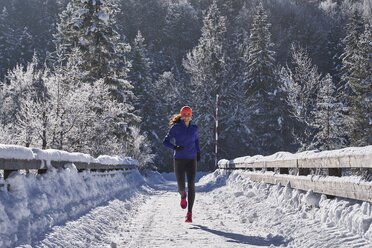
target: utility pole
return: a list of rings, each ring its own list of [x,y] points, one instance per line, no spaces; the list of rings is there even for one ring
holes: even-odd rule
[[[215,110],[215,168],[219,167],[218,166],[218,104],[219,96],[217,93],[216,97]]]

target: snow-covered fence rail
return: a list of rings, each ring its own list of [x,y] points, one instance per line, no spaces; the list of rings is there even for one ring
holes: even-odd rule
[[[303,190],[311,190],[318,193],[372,202],[372,182],[363,181],[361,177],[355,177],[345,176],[344,169],[353,169],[368,170],[372,169],[372,146],[364,147],[352,147],[338,150],[317,152],[313,151],[308,151],[294,154],[285,152],[279,152],[269,156],[262,156],[260,155],[243,157],[232,160],[220,160],[217,166],[221,169],[240,169],[251,170],[248,174],[251,180],[261,182],[272,184],[280,184],[285,185],[289,184],[293,188]],[[311,172],[318,171],[328,171],[328,176],[321,176]]]
[[[137,161],[129,157],[109,156],[105,155],[94,158],[88,154],[78,153],[71,153],[64,151],[51,149],[45,150],[12,145],[6,145],[0,144],[0,170],[4,170],[4,178],[7,178],[11,172],[24,169],[25,170],[30,170],[34,169],[39,171],[39,173],[44,173],[47,169],[52,167],[57,168],[63,168],[67,165],[74,164],[79,171],[86,170],[100,171],[113,170],[129,170],[136,169],[138,165]]]

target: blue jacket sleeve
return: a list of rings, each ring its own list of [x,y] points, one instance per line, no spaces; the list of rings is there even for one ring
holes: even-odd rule
[[[174,132],[175,134],[174,126],[172,126],[165,137],[163,141],[163,145],[167,147],[172,150],[176,149],[175,148],[175,145],[171,143],[171,141],[175,136]]]
[[[196,131],[196,136],[195,145],[197,152],[200,153],[199,138],[198,131],[198,127]]]

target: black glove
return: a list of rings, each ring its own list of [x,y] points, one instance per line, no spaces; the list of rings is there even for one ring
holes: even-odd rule
[[[183,150],[185,148],[182,146],[174,146],[174,149],[177,151]]]
[[[197,161],[200,161],[200,152],[197,152]]]

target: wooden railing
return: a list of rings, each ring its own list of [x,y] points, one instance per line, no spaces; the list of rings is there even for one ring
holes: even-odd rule
[[[248,170],[246,174],[252,181],[274,184],[288,185],[292,188],[306,191],[311,190],[318,193],[372,202],[372,182],[362,180],[355,177],[345,176],[345,169],[359,170],[369,172],[372,168],[372,146],[367,146],[358,148],[354,147],[331,151],[299,153],[300,154],[279,153],[269,156],[265,156],[244,157],[231,160],[220,160],[217,166],[221,169],[233,170],[237,169],[242,170]],[[317,175],[313,172],[318,170],[327,171],[328,176]]]
[[[122,162],[110,163],[110,160],[101,163],[96,159],[86,154],[80,154],[86,156],[86,159],[78,159],[77,153],[69,153],[61,151],[64,156],[57,158],[48,159],[43,150],[37,149],[17,147],[15,149],[21,150],[21,152],[26,152],[26,155],[20,156],[22,158],[15,158],[17,155],[13,157],[5,156],[0,154],[0,170],[4,170],[4,179],[6,179],[12,172],[20,170],[37,170],[38,174],[45,173],[50,167],[57,168],[65,168],[66,165],[73,164],[75,165],[78,171],[82,171],[87,170],[94,171],[129,170],[138,169],[137,161],[129,158],[125,161]],[[8,146],[11,148],[13,146]]]

